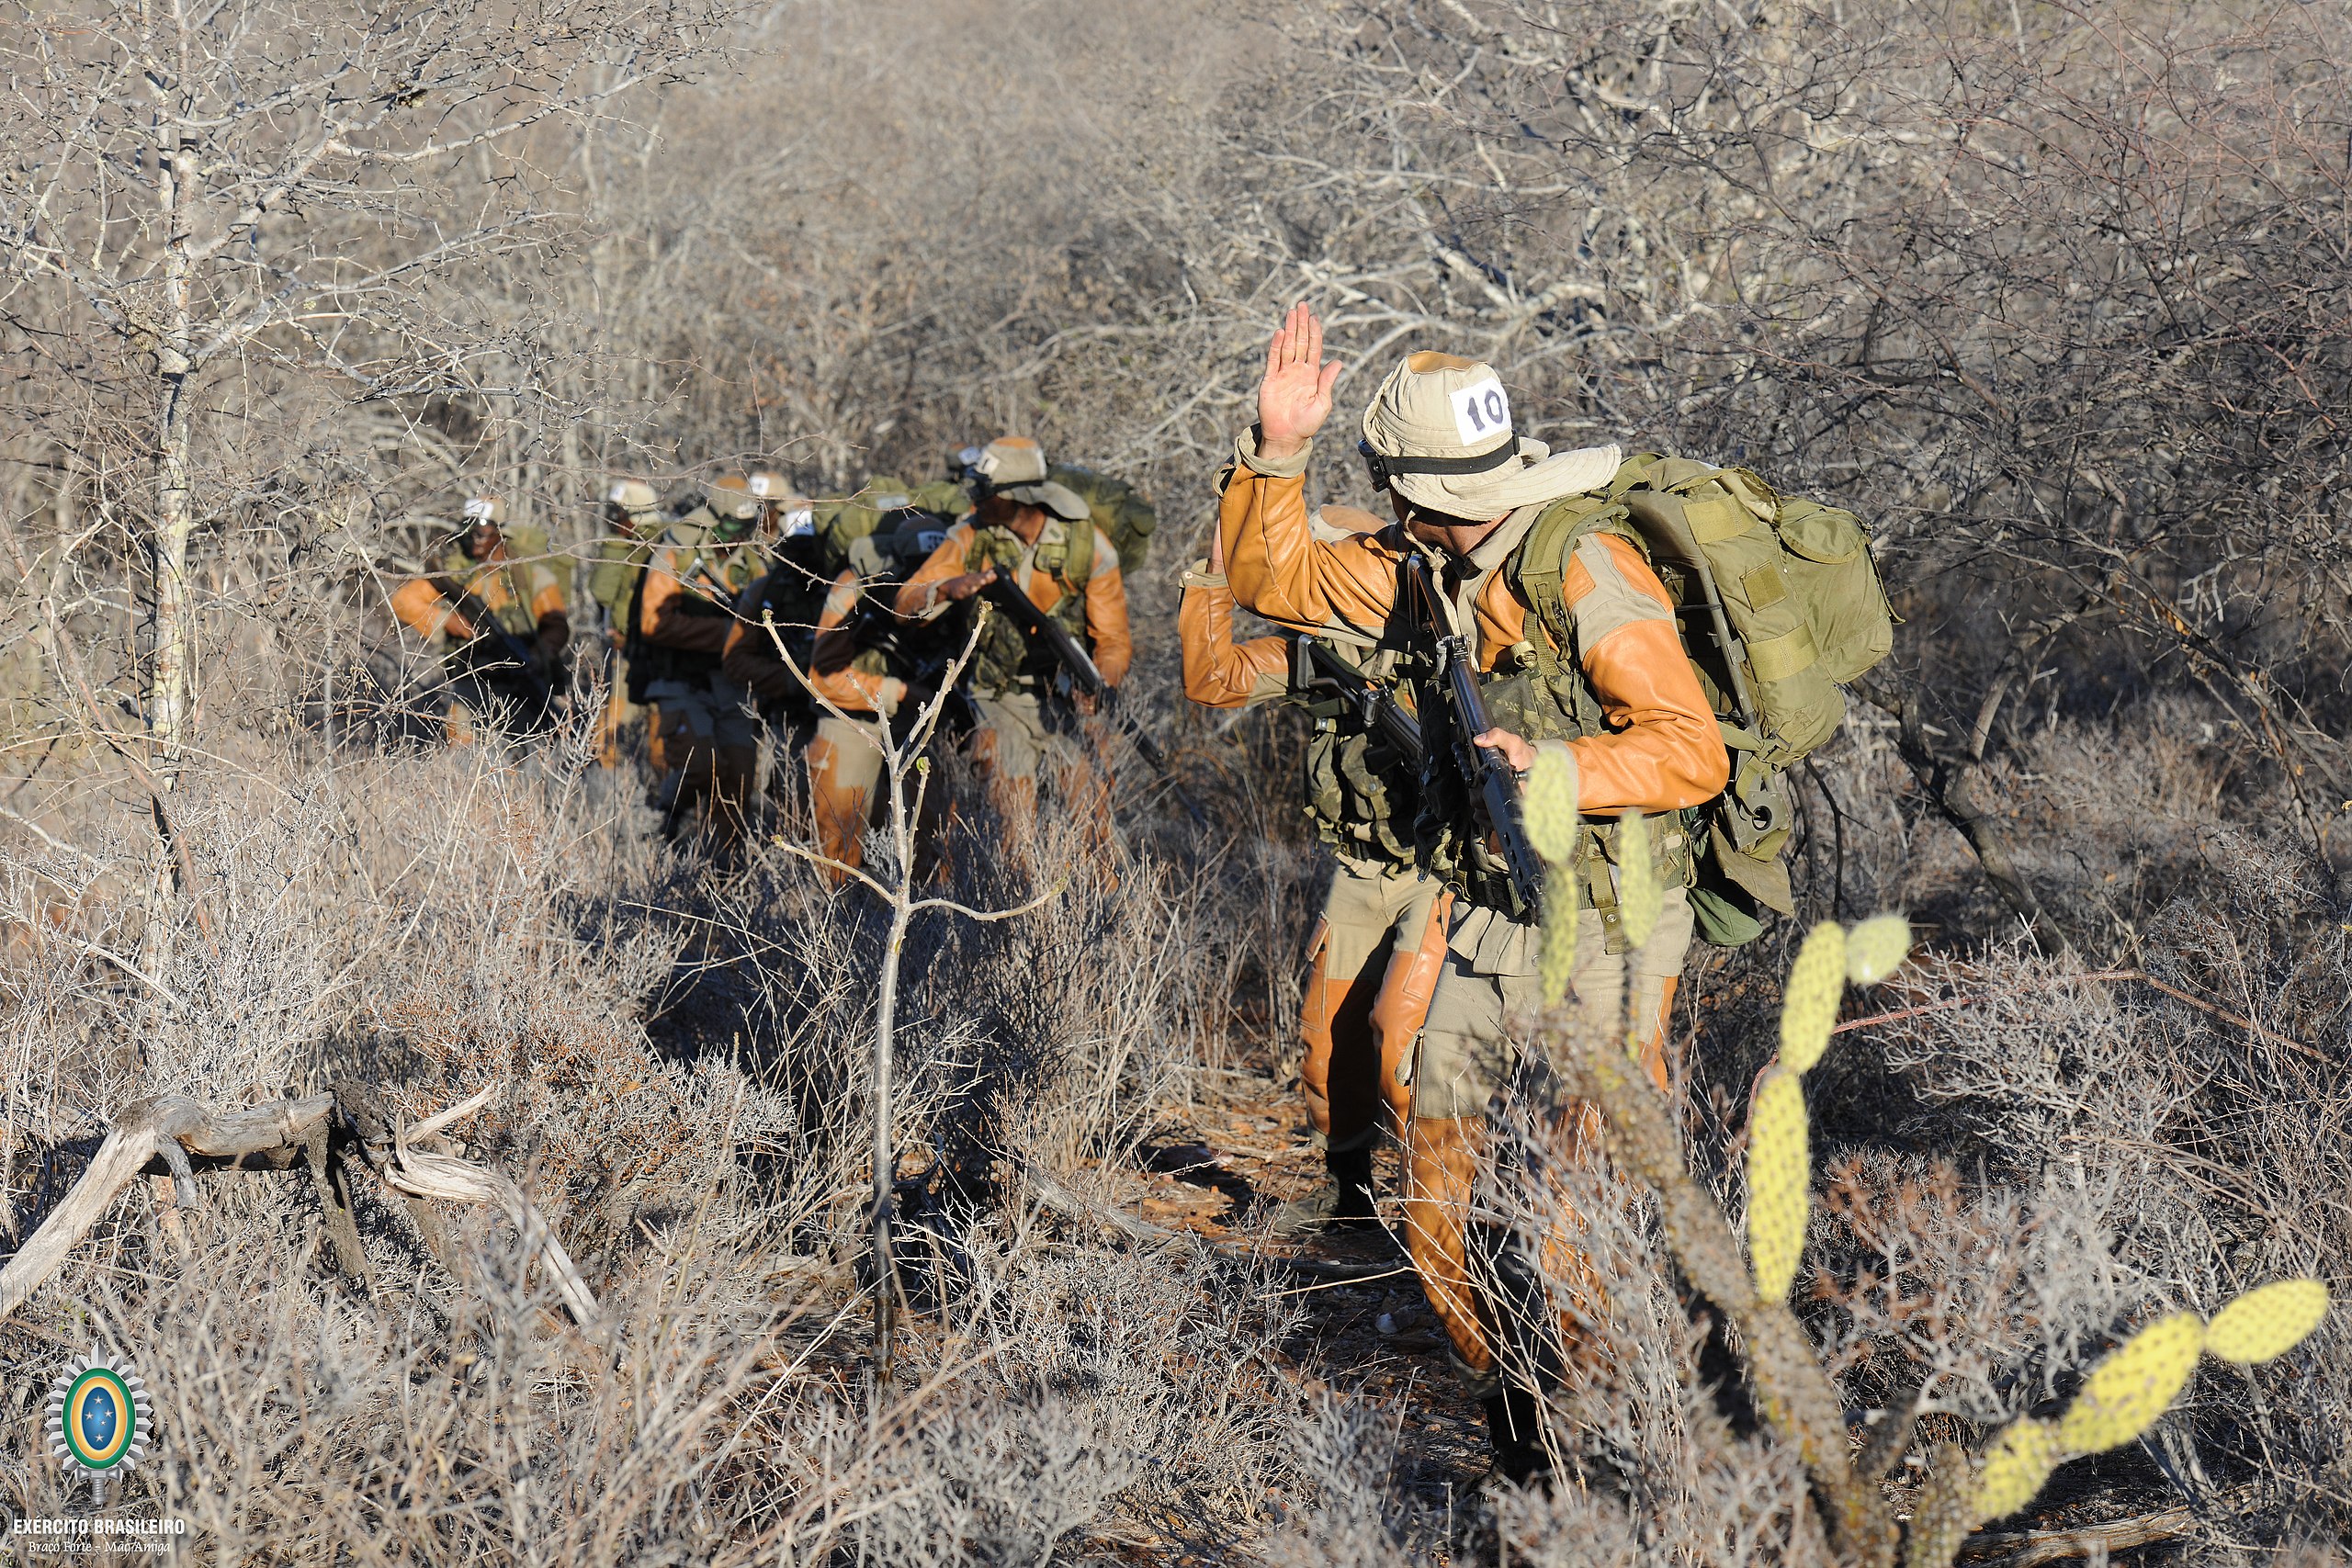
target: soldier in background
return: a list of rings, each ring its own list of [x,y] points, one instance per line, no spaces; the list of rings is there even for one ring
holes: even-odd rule
[[[608,490],[603,510],[601,532],[592,552],[588,592],[602,614],[609,692],[598,730],[598,764],[607,770],[620,765],[620,736],[625,727],[639,717],[639,707],[629,698],[630,682],[627,654],[646,568],[664,525],[659,497],[648,481],[632,476],[616,480]]]
[[[635,644],[629,652],[633,682],[642,692],[649,709],[649,751],[659,778],[653,803],[662,811],[664,836],[674,838],[690,817],[707,807],[714,853],[729,856],[743,836],[757,763],[758,733],[746,690],[723,674],[723,658],[738,600],[768,569],[754,533],[763,507],[741,476],[729,474],[716,480],[698,505],[670,525],[649,557],[639,598]]]
[[[894,607],[907,620],[932,623],[1003,574],[1088,650],[1106,683],[1114,687],[1125,680],[1132,657],[1125,591],[1114,545],[1093,523],[1084,500],[1048,478],[1045,453],[1034,439],[1007,436],[989,445],[975,466],[984,492],[970,518],[947,528],[938,547],[898,592]],[[1080,722],[1083,705],[1072,699],[1051,652],[1001,615],[989,617],[967,680],[979,713],[971,752],[1016,840],[1024,839],[1036,811],[1041,776],[1050,772],[1061,809],[1083,822],[1100,847],[1110,842],[1109,772]]]
[[[1310,947],[1310,972],[1302,996],[1300,1081],[1313,1134],[1323,1153],[1330,1182],[1311,1198],[1284,1206],[1274,1218],[1277,1235],[1375,1224],[1372,1154],[1383,1132],[1403,1144],[1412,1112],[1408,1058],[1443,964],[1452,896],[1415,865],[1414,823],[1420,759],[1350,697],[1317,678],[1312,658],[1295,637],[1271,635],[1237,645],[1232,638],[1233,596],[1225,575],[1222,539],[1212,535],[1211,558],[1185,574],[1179,619],[1186,696],[1204,705],[1228,709],[1283,700],[1305,704],[1316,723],[1305,761],[1305,810],[1337,862]],[[1327,652],[1373,681],[1393,682],[1396,656],[1352,643],[1327,646]],[[1378,526],[1371,515],[1330,507],[1313,517],[1318,533]]]
[[[450,745],[471,745],[484,719],[534,731],[551,723],[553,698],[561,691],[562,656],[571,636],[562,584],[542,548],[526,553],[510,548],[502,528],[503,507],[496,497],[474,496],[463,502],[460,517],[427,564],[427,570],[403,583],[390,602],[396,616],[429,639],[444,656],[445,730]]]
[[[879,738],[910,694],[908,681],[891,671],[886,650],[861,638],[861,610],[872,587],[854,568],[843,568],[829,581],[822,573],[820,543],[804,513],[797,524],[788,517],[768,573],[748,592],[726,646],[722,671],[729,680],[754,694],[763,712],[780,716],[786,732],[806,737],[804,744],[788,748],[805,754],[810,809],[827,876],[838,886],[863,863],[864,838],[878,802],[876,787],[886,762]]]

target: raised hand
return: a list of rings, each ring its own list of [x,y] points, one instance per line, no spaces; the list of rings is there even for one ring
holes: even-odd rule
[[[1339,361],[1322,362],[1323,327],[1313,309],[1303,301],[1294,306],[1272,340],[1259,395],[1260,455],[1274,461],[1295,456],[1329,416],[1332,405],[1332,389],[1342,368]]]

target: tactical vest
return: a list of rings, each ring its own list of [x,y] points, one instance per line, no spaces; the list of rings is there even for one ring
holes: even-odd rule
[[[591,598],[605,610],[613,624],[620,626],[635,599],[637,587],[654,547],[653,541],[612,536],[598,539],[588,582]]]
[[[1479,679],[1489,721],[1531,741],[1582,739],[1609,732],[1601,700],[1583,671],[1571,624],[1544,613],[1544,603],[1560,604],[1558,582],[1577,547],[1593,532],[1609,531],[1640,544],[1618,508],[1598,496],[1565,498],[1548,507],[1498,570],[1520,599],[1530,605],[1526,638],[1504,652]],[[1421,864],[1473,904],[1532,921],[1538,912],[1525,907],[1482,821],[1476,783],[1464,777],[1451,705],[1432,688],[1420,703],[1425,750],[1420,810],[1416,820],[1416,846]],[[1618,896],[1619,828],[1614,820],[1582,821],[1572,870],[1580,905],[1600,914],[1610,953],[1626,950]],[[1667,886],[1688,885],[1692,874],[1691,833],[1695,812],[1656,822],[1650,835],[1654,872]],[[1400,569],[1399,603],[1408,592]]]
[[[676,610],[691,616],[733,619],[735,604],[745,589],[766,573],[766,564],[755,542],[747,538],[729,547],[714,541],[704,543],[699,529],[689,531],[674,525],[660,543],[671,551],[684,594]],[[718,675],[723,660],[718,653],[673,648],[654,643],[642,636],[642,592],[632,625],[638,631],[629,651],[632,700],[644,700],[639,694],[651,682],[674,681],[694,684],[706,683]]]
[[[1314,727],[1304,761],[1305,810],[1320,840],[1345,855],[1408,868],[1416,863],[1412,818],[1420,792],[1419,763],[1396,747],[1375,723],[1367,723],[1355,705],[1342,697],[1312,689],[1304,648],[1295,644],[1291,690],[1301,698]],[[1385,649],[1368,658],[1343,648],[1340,651],[1369,677],[1389,682],[1400,682],[1402,658]]]
[[[1091,650],[1086,623],[1085,591],[1094,565],[1094,529],[1091,521],[1072,525],[1048,516],[1028,564],[1052,578],[1062,592],[1047,615]],[[1050,685],[1059,668],[1050,651],[1032,645],[1027,634],[1002,614],[990,614],[972,666],[973,690],[996,697],[1016,688]],[[1009,527],[976,527],[966,555],[966,572],[977,572],[994,567],[1026,589],[1027,578],[1021,569],[1030,548]]]
[[[483,601],[503,630],[527,640],[536,634],[537,618],[532,610],[527,575],[522,562],[510,557],[504,560],[477,561],[467,556],[460,543],[452,543],[445,549],[435,568],[435,574],[451,579]],[[446,629],[441,636],[445,645],[449,641]]]

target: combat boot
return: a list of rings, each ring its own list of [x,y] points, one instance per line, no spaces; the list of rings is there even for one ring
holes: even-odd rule
[[[1272,1225],[1277,1236],[1296,1236],[1324,1231],[1368,1229],[1378,1224],[1373,1195],[1372,1149],[1369,1144],[1347,1150],[1326,1149],[1326,1162],[1329,1183],[1306,1198],[1283,1204],[1277,1210]]]
[[[1500,1391],[1482,1401],[1497,1472],[1517,1485],[1537,1485],[1549,1492],[1553,1467],[1552,1459],[1543,1441],[1540,1421],[1541,1397],[1532,1390],[1506,1382]]]

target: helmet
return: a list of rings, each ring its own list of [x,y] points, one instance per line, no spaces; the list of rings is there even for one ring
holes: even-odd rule
[[[745,482],[752,494],[767,502],[777,502],[786,499],[788,487],[784,476],[771,469],[756,469],[748,476]]]
[[[464,500],[459,513],[468,527],[487,524],[496,525],[503,522],[503,508],[502,500],[492,496],[474,495]]]
[[[706,493],[705,502],[713,514],[720,519],[747,522],[756,516],[761,507],[761,498],[751,487],[750,481],[741,474],[729,473],[718,477]]]
[[[632,515],[653,512],[659,508],[659,497],[650,483],[641,479],[629,477],[616,479],[608,489],[605,501],[609,506]]]

